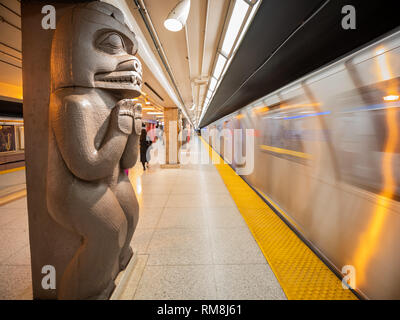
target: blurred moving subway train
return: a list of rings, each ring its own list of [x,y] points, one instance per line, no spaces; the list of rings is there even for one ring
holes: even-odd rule
[[[254,171],[242,178],[271,204],[279,208],[288,224],[292,226],[329,265],[340,272],[347,266],[353,266],[356,273],[356,288],[362,294],[371,299],[400,299],[400,108],[400,31],[294,82],[207,126],[201,130],[217,129],[221,134],[221,143],[213,145],[223,158],[227,152],[236,153],[235,146],[242,144],[240,152],[245,153],[245,139],[226,144],[226,133],[238,129],[254,129]],[[235,168],[241,166],[233,161],[231,165]],[[242,130],[243,137],[247,130]]]

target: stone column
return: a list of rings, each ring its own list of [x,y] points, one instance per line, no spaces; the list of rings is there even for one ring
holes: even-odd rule
[[[55,266],[56,274],[56,284],[62,274],[66,264],[72,257],[75,251],[79,246],[80,239],[60,226],[49,217],[46,202],[46,175],[48,159],[49,121],[50,75],[50,61],[52,37],[54,33],[53,29],[43,29],[41,25],[44,16],[41,12],[44,4],[53,5],[56,9],[56,19],[60,18],[65,10],[73,4],[57,4],[55,0],[44,3],[40,1],[21,1],[22,27],[23,75],[23,108],[25,132],[26,177],[29,219],[29,231],[31,254],[31,264],[33,295],[33,299],[56,299],[58,290],[46,289],[42,288],[42,280],[45,275],[42,270],[47,273],[43,268],[47,265]],[[60,245],[61,240],[64,245]]]
[[[163,168],[178,167],[179,165],[179,157],[178,159],[179,145],[178,137],[179,131],[179,108],[164,108],[164,129],[166,141],[166,164],[162,166]]]
[[[126,24],[122,12],[113,6],[99,1],[33,1],[21,1],[23,65],[23,105],[24,109],[29,225],[33,295],[34,299],[107,299],[115,288],[114,280],[119,271],[124,270],[132,255],[129,244],[138,221],[138,203],[132,187],[123,170],[133,166],[136,162],[141,123],[141,108],[133,99],[141,94],[141,63],[135,56],[138,44],[135,36]],[[42,10],[45,5],[56,13],[56,29],[43,28],[42,20],[48,12],[43,14]]]

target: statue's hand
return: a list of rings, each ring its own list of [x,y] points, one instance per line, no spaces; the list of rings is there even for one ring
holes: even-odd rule
[[[142,105],[140,104],[136,104],[134,107],[134,124],[136,136],[141,134],[142,124]]]
[[[116,105],[113,110],[114,116],[116,118],[118,129],[125,134],[129,135],[132,134],[133,128],[134,126],[137,134],[137,122],[139,121],[141,127],[141,105],[135,103],[134,99],[124,99],[119,101]],[[140,134],[140,129],[139,132]]]
[[[139,148],[138,149],[139,138],[141,133],[142,127],[142,122],[141,120],[142,116],[141,111],[142,109],[140,104],[134,104],[131,110],[133,113],[133,123],[134,129],[128,138],[126,146],[123,155],[122,155],[120,164],[122,169],[130,168],[134,166],[137,160]]]

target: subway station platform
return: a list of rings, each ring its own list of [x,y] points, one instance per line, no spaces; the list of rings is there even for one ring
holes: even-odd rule
[[[216,168],[212,163],[182,165],[178,168],[163,169],[158,165],[152,165],[144,173],[140,163],[129,174],[140,204],[140,215],[139,222],[132,241],[132,247],[137,254],[140,277],[131,299],[287,299],[281,287],[239,211]],[[28,299],[32,297],[29,291],[31,279],[26,197],[0,207],[0,240],[2,244],[0,254],[0,299]],[[191,152],[208,152],[207,148],[196,136],[187,148]]]
[[[40,1],[0,0],[0,300],[34,299],[41,300],[159,300],[216,300],[315,300],[400,299],[400,130],[400,25],[394,1],[341,1],[183,0],[139,0],[47,1],[45,7]],[[144,168],[149,149],[151,153],[150,167]]]
[[[211,160],[219,157],[215,152],[202,138],[196,136],[180,151],[187,156],[192,154],[192,159],[203,160],[195,163],[182,164],[177,168],[163,168],[158,164],[153,164],[144,172],[139,162],[128,174],[137,196],[140,208],[139,222],[131,243],[136,259],[129,287],[120,298],[131,300],[164,300],[232,299],[236,300],[257,299],[269,300],[298,299],[357,299],[352,291],[342,287],[341,281],[255,192],[223,161],[213,164]],[[29,242],[26,197],[0,207],[0,240],[2,244],[0,255],[0,299],[32,299]],[[208,163],[203,162],[208,157]]]
[[[133,299],[285,299],[285,295],[241,215],[216,168],[211,163],[183,165],[178,169],[161,169],[153,166],[143,174],[138,170],[139,174],[131,175],[132,182],[135,187],[141,208],[138,228],[132,240],[133,247],[148,260]],[[208,152],[197,137],[190,145],[191,152]]]

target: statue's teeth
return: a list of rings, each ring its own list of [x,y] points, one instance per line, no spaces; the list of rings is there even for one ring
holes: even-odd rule
[[[112,82],[125,83],[127,82],[136,85],[141,85],[142,81],[141,78],[135,75],[131,75],[133,76],[127,76],[111,77],[100,79],[102,80],[98,79],[101,81],[112,83]]]

